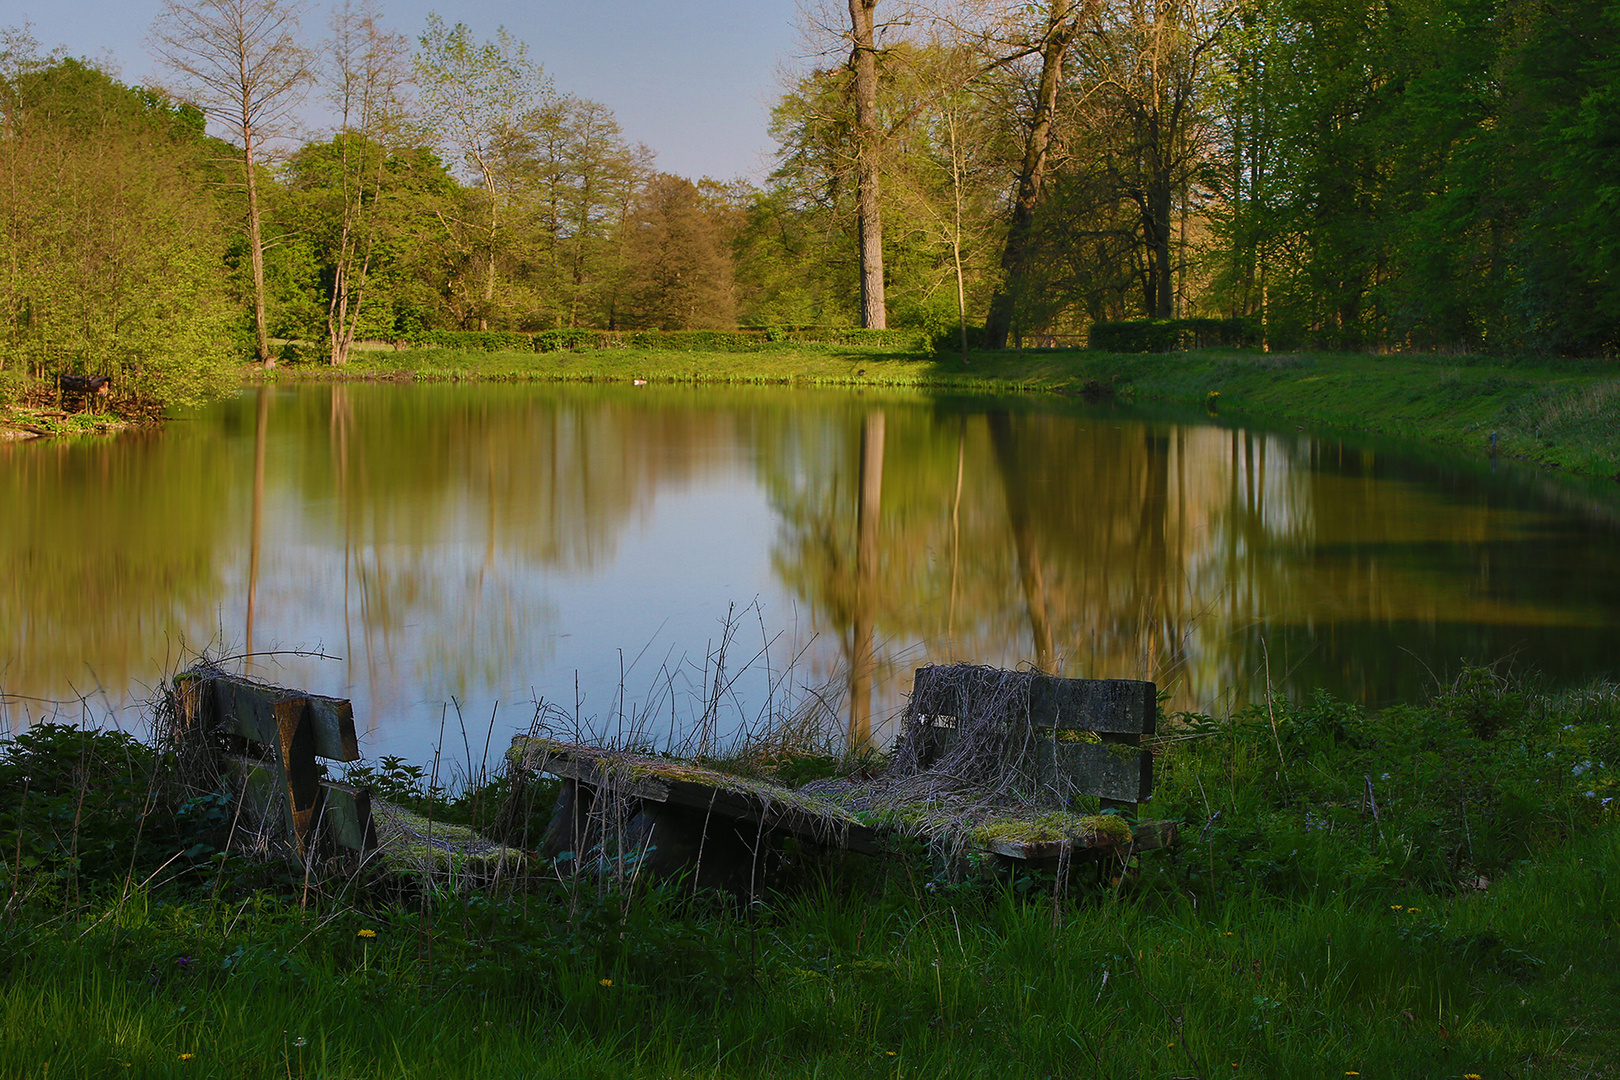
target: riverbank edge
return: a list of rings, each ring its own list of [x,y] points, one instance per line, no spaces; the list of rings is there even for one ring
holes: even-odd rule
[[[899,389],[978,395],[1055,394],[1195,410],[1223,422],[1365,434],[1429,444],[1484,458],[1494,454],[1568,476],[1620,481],[1620,365],[1606,361],[1399,354],[1275,353],[1220,349],[1168,354],[1123,354],[1061,350],[978,352],[963,360],[876,347],[781,343],[735,352],[689,352],[624,349],[533,353],[448,350],[359,350],[345,367],[291,363],[267,371],[253,364],[242,367],[242,386],[306,382],[570,382]],[[0,408],[0,441],[113,434],[132,425],[109,414],[71,414],[46,419],[16,404]]]
[[[349,381],[519,381],[887,388],[992,395],[1043,393],[1194,409],[1223,421],[1353,432],[1437,445],[1483,457],[1494,454],[1572,476],[1620,481],[1620,365],[1599,361],[1516,359],[1406,354],[1265,353],[1227,349],[1144,355],[1039,350],[973,353],[969,360],[854,346],[787,345],[742,352],[656,352],[633,349],[546,353],[416,350],[364,353],[343,368],[303,365],[244,370],[244,384]]]

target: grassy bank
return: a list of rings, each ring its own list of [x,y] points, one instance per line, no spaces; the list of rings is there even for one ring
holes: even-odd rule
[[[754,905],[673,885],[620,894],[550,872],[480,893],[380,879],[309,891],[296,875],[218,849],[221,802],[165,808],[146,794],[161,757],[126,741],[54,727],[23,738],[0,754],[0,897],[0,1076],[424,1076],[1433,1077],[1620,1076],[1620,970],[1611,961],[1619,925],[1620,687],[1546,694],[1475,669],[1421,701],[1372,714],[1326,698],[1261,706],[1232,717],[1183,716],[1158,745],[1156,813],[1183,821],[1183,843],[1130,869],[1083,872],[1060,893],[1052,876],[966,877],[920,851],[789,871]],[[381,770],[395,797],[410,797],[411,776],[396,764]],[[436,811],[454,817],[480,798],[438,798]]]
[[[1099,396],[1211,412],[1227,421],[1362,432],[1436,444],[1483,456],[1495,452],[1573,475],[1620,480],[1620,369],[1610,362],[1333,353],[1271,354],[1216,350],[1151,355],[1042,350],[976,353],[965,366],[959,359],[867,346],[775,343],[748,350],[717,352],[660,351],[630,348],[550,352],[474,352],[451,350],[360,350],[342,370],[311,363],[285,365],[269,373],[249,368],[243,378],[257,381],[360,380],[634,381],[752,385],[874,386],[991,394],[1035,392]],[[13,377],[0,385],[0,436],[77,435],[115,430],[123,424],[115,415],[65,412],[47,386],[30,387]]]
[[[341,371],[309,365],[286,368],[271,376],[278,379],[595,380],[912,387],[983,393],[1022,391],[1111,393],[1125,399],[1215,412],[1227,420],[1359,431],[1428,442],[1486,455],[1495,432],[1497,453],[1581,476],[1620,478],[1620,371],[1613,363],[1400,355],[1244,353],[1227,349],[1147,356],[1070,351],[975,353],[970,361],[863,347],[780,344],[745,352],[687,353],[623,349],[549,353],[492,353],[433,350],[359,353],[356,361]]]

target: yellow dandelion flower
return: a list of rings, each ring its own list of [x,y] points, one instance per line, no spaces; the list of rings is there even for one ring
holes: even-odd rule
[[[374,939],[377,935],[375,931],[369,928],[359,930],[356,936],[365,939]]]
[[[886,1052],[887,1056],[897,1056],[897,1052],[891,1051]]]
[[[1406,913],[1411,914],[1416,914],[1421,912],[1421,908],[1415,907],[1409,907],[1406,909]]]
[[[196,1055],[192,1053],[183,1053],[178,1056],[181,1061],[187,1061],[192,1060]]]
[[[1361,1074],[1357,1071],[1346,1071],[1343,1075],[1350,1076],[1358,1076]]]
[[[599,980],[599,985],[603,987],[611,987],[613,984],[612,980],[604,978],[604,979]]]
[[[1481,1074],[1476,1073],[1468,1073],[1464,1075],[1464,1080],[1482,1080]]]
[[[1392,911],[1399,912],[1403,911],[1403,905],[1399,904],[1391,904],[1390,907]]]

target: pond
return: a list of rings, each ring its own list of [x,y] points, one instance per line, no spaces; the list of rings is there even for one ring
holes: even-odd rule
[[[427,762],[438,748],[458,762],[494,755],[547,704],[552,721],[691,745],[796,709],[882,740],[919,664],[959,660],[1158,681],[1174,709],[1222,710],[1278,687],[1296,696],[1320,690],[1374,704],[1423,693],[1467,662],[1503,663],[1565,684],[1613,674],[1620,649],[1620,502],[1606,486],[1569,483],[1527,470],[1306,433],[1254,430],[1205,416],[1172,418],[1050,397],[987,399],[904,394],[610,385],[328,384],[257,390],[156,430],[100,441],[0,446],[0,707],[11,728],[45,716],[125,717],[164,674],[204,649],[263,679],[354,699],[366,753]]]

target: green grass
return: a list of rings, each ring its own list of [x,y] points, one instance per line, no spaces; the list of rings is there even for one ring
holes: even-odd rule
[[[1246,893],[1209,910],[1188,894],[1120,895],[1101,889],[1059,906],[1039,891],[943,889],[913,895],[895,883],[878,899],[834,888],[778,902],[750,918],[658,894],[585,906],[560,928],[565,899],[487,903],[450,899],[388,917],[301,912],[291,903],[132,905],[97,925],[89,917],[8,934],[0,996],[1,1076],[907,1076],[1344,1076],[1614,1076],[1620,979],[1605,955],[1614,936],[1620,837],[1612,827],[1552,854],[1484,894],[1441,898],[1414,894],[1394,906],[1339,897],[1305,903]]]
[[[360,353],[344,370],[301,364],[269,375],[275,379],[561,380],[895,387],[974,393],[1045,392],[1072,394],[1101,390],[1125,399],[1214,413],[1225,420],[1365,432],[1439,444],[1482,455],[1489,452],[1494,431],[1499,454],[1579,475],[1609,479],[1620,474],[1620,369],[1608,362],[1318,353],[1286,355],[1220,350],[1154,355],[1123,355],[1073,351],[975,353],[967,366],[954,356],[939,357],[868,347],[781,343],[746,352],[665,352],[619,349],[537,354],[416,350]]]
[[[206,838],[224,808],[213,804],[139,825],[127,802],[144,800],[155,760],[124,740],[53,729],[0,756],[0,1011],[0,1076],[423,1077],[919,1076],[938,1077],[1446,1077],[1620,1077],[1620,966],[1612,962],[1620,918],[1620,688],[1606,684],[1554,694],[1473,668],[1423,701],[1371,713],[1329,698],[1263,704],[1231,717],[1181,716],[1159,742],[1155,812],[1182,820],[1179,848],[1148,853],[1131,873],[1081,867],[1061,894],[1052,875],[962,876],[922,855],[788,871],[752,906],[670,884],[626,896],[546,875],[523,886],[462,894],[379,882],[305,893],[300,878],[213,851]],[[378,780],[404,797],[421,788],[405,766],[384,764]],[[488,793],[428,794],[453,813]],[[132,889],[180,845],[188,860]]]

